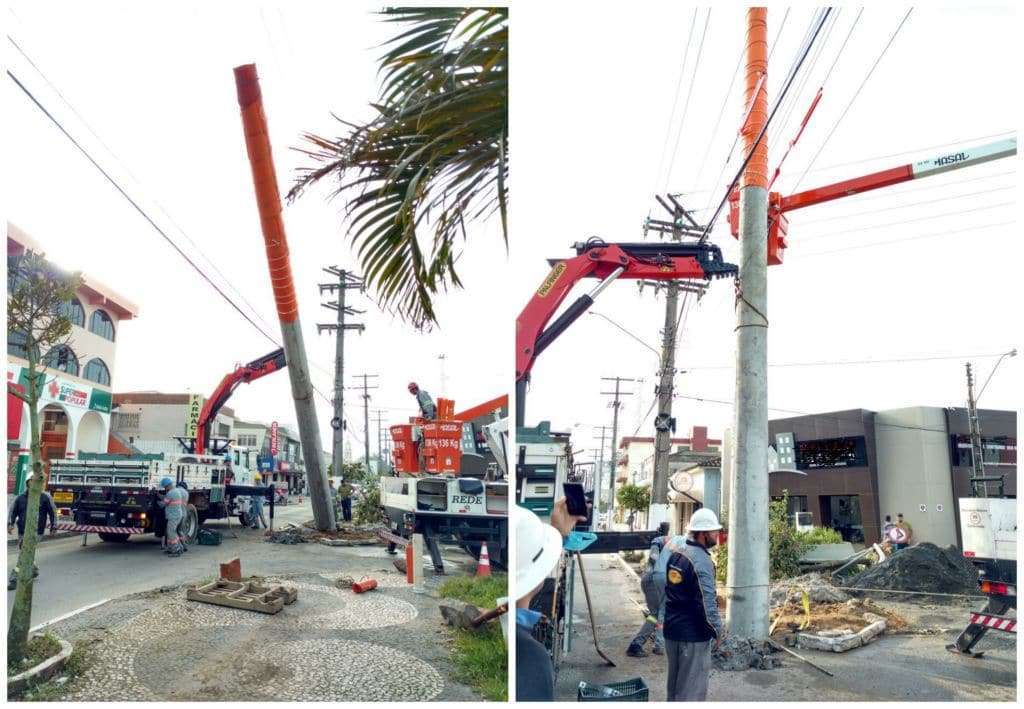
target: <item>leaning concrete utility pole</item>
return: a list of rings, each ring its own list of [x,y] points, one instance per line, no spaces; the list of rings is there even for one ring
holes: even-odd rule
[[[739,207],[741,255],[737,289],[735,430],[736,434],[735,475],[730,492],[728,567],[726,590],[728,629],[734,636],[748,638],[768,637],[769,599],[767,358],[767,275],[768,177],[766,136],[760,135],[767,123],[767,8],[754,7],[747,10],[745,98],[749,113],[742,131],[744,155],[752,155],[743,173],[739,191]]]
[[[249,64],[234,68],[238,101],[240,105],[245,139],[253,176],[256,197],[268,261],[272,286],[278,313],[308,481],[315,525],[322,531],[335,529],[336,521],[330,500],[326,476],[321,468],[321,439],[313,397],[314,392],[309,372],[290,263],[281,202],[258,78],[255,65]]]

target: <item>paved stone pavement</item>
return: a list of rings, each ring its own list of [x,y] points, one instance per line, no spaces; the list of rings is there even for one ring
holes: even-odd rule
[[[944,649],[966,623],[970,606],[884,603],[901,614],[928,626],[947,629],[932,635],[885,635],[866,647],[842,654],[800,650],[801,654],[835,674],[834,679],[789,656],[783,656],[783,667],[775,670],[734,672],[711,671],[708,700],[716,701],[1012,701],[1016,695],[1016,635],[991,632],[977,646],[987,652],[981,660],[953,655]],[[664,657],[628,658],[624,652],[643,621],[640,608],[644,602],[637,584],[611,555],[584,556],[601,648],[618,666],[610,669],[596,654],[583,591],[577,575],[575,613],[576,631],[571,652],[562,661],[556,683],[556,700],[575,701],[579,682],[615,682],[642,676],[650,688],[650,701],[665,701],[667,664]]]
[[[373,572],[379,589],[361,595],[334,587],[334,580],[348,571],[269,576],[266,581],[296,587],[299,599],[276,615],[269,615],[185,601],[184,586],[121,598],[54,624],[51,629],[61,637],[86,643],[93,661],[89,671],[74,682],[65,698],[74,701],[134,700],[139,701],[261,700],[296,701],[481,701],[472,689],[453,680],[448,645],[440,622],[436,599],[427,594],[415,594],[398,572]]]

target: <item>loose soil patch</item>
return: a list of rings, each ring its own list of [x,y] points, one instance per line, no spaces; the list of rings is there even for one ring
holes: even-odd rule
[[[810,623],[804,632],[814,632],[824,630],[834,630],[848,628],[856,633],[870,624],[862,617],[869,612],[886,619],[886,632],[899,632],[907,628],[907,621],[894,612],[867,601],[852,603],[810,604]],[[807,617],[802,608],[791,604],[783,609],[781,620],[776,623],[773,637],[785,635],[798,629]],[[772,620],[773,624],[778,616],[773,616]]]

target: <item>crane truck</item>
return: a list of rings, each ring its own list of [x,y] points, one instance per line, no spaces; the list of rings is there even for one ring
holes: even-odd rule
[[[485,542],[494,564],[508,567],[508,484],[506,479],[507,411],[507,394],[456,414],[452,400],[439,398],[436,420],[414,417],[407,423],[390,426],[394,450],[395,475],[380,477],[380,504],[390,533],[406,541],[414,534],[422,534],[436,572],[444,573],[440,543],[454,543],[477,559]],[[394,551],[394,542],[388,549]]]
[[[275,496],[273,486],[255,485],[249,452],[234,448],[232,440],[211,437],[212,425],[219,411],[239,384],[248,383],[286,367],[284,351],[279,349],[233,370],[224,377],[202,408],[197,424],[195,438],[176,437],[185,452],[180,455],[167,455],[163,453],[103,454],[82,453],[79,457],[51,460],[48,488],[62,519],[70,518],[70,522],[58,522],[58,528],[67,531],[98,534],[102,541],[123,542],[138,534],[163,535],[164,511],[157,505],[159,482],[165,476],[188,490],[189,498],[186,510],[185,536],[190,543],[196,540],[200,526],[208,520],[237,517],[244,526],[249,523],[247,503],[251,496],[267,498],[271,520],[274,515]]]

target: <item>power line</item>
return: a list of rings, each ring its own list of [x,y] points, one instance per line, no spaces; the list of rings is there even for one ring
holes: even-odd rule
[[[829,366],[867,365],[905,363],[932,361],[995,358],[1002,354],[964,354],[962,355],[933,355],[913,357],[905,357],[882,359],[821,361],[799,362],[769,363],[767,367],[778,368],[791,368]],[[709,365],[689,367],[685,371],[724,370],[735,369],[735,365]]]
[[[671,178],[675,160],[678,154],[678,150],[694,87],[699,69],[702,53],[710,18],[711,8],[709,7],[707,12],[700,42],[696,56],[693,73],[691,77],[687,95],[684,104],[670,163],[666,175],[664,184],[666,189]]]
[[[154,220],[120,185],[68,131],[21,81],[8,69],[7,74],[14,82],[42,112],[129,203],[173,248],[195,271],[205,281],[240,315],[261,334],[278,348],[282,345],[262,328],[247,314],[214,282],[206,274]],[[314,390],[330,404],[330,399],[314,386]],[[324,369],[314,362],[314,366]]]
[[[670,138],[671,138],[671,130],[674,119],[679,96],[685,75],[685,69],[687,62],[689,51],[698,10],[699,9],[695,8],[691,22],[688,38],[683,57],[683,61],[681,66],[667,128],[658,168],[655,177],[655,185],[653,191],[657,191],[657,186],[660,181]]]
[[[935,219],[966,214],[994,209],[1007,206],[1016,206],[1015,202],[1011,201],[969,209],[929,215],[912,219],[876,224],[853,229],[819,234],[802,238],[794,241],[794,245],[805,243],[833,236],[855,233],[893,226],[900,226]]]
[[[864,79],[858,87],[850,101],[844,109],[821,145],[810,161],[791,191],[795,192],[812,166],[826,146],[833,135],[843,120],[891,46],[913,11],[913,6],[907,12],[872,65]]]
[[[990,224],[970,226],[964,228],[932,233],[897,239],[876,242],[817,252],[787,256],[787,261],[810,258],[837,253],[881,246],[887,246],[898,243],[914,241],[968,232],[974,233],[983,230],[998,227],[1015,225],[1016,221],[1010,220]]]
[[[781,413],[787,413],[802,416],[809,416],[846,423],[862,421],[862,417],[858,418],[846,417],[768,406],[769,410]],[[885,428],[931,432],[944,434],[949,433],[944,429],[939,429],[890,423],[878,423],[876,420],[875,425]],[[702,402],[734,406],[736,402],[705,397],[681,395],[675,395],[675,398],[687,399]]]
[[[135,209],[174,249],[224,300],[258,331],[276,346],[282,346],[276,340],[265,331],[205,274],[202,270],[156,223],[149,215],[120,185],[85,149],[39,101],[9,69],[6,73],[15,83],[73,144],[86,158]]]
[[[856,218],[879,213],[924,205],[951,201],[951,200],[977,196],[1016,189],[1014,185],[1009,185],[985,190],[955,195],[944,196],[939,198],[899,204],[875,209],[871,211],[829,216],[807,221],[801,221],[797,224],[802,227],[818,223],[843,219]]]
[[[732,94],[732,90],[739,72],[744,55],[744,50],[741,48],[730,82],[723,98],[722,104],[711,135],[707,143],[705,152],[700,162],[700,169],[695,184],[701,184],[701,179],[706,166],[711,147],[713,145],[722,121],[728,101]]]
[[[6,37],[19,53],[23,56],[42,79],[55,93],[92,136],[107,152],[128,176],[140,187],[144,189],[141,181],[98,134],[91,125],[9,33]],[[258,311],[232,283],[216,264],[213,260],[208,257],[196,243],[157,200],[151,198],[150,201],[193,247],[223,280],[226,285],[234,291],[264,325],[270,327],[269,323],[260,315]]]
[[[705,241],[713,228],[730,194],[755,153],[778,109],[788,92],[796,76],[804,62],[824,24],[831,12],[831,8],[826,8],[822,17],[809,40],[802,49],[789,74],[782,90],[750,150],[726,191],[712,217],[708,222],[700,239],[701,244]]]

